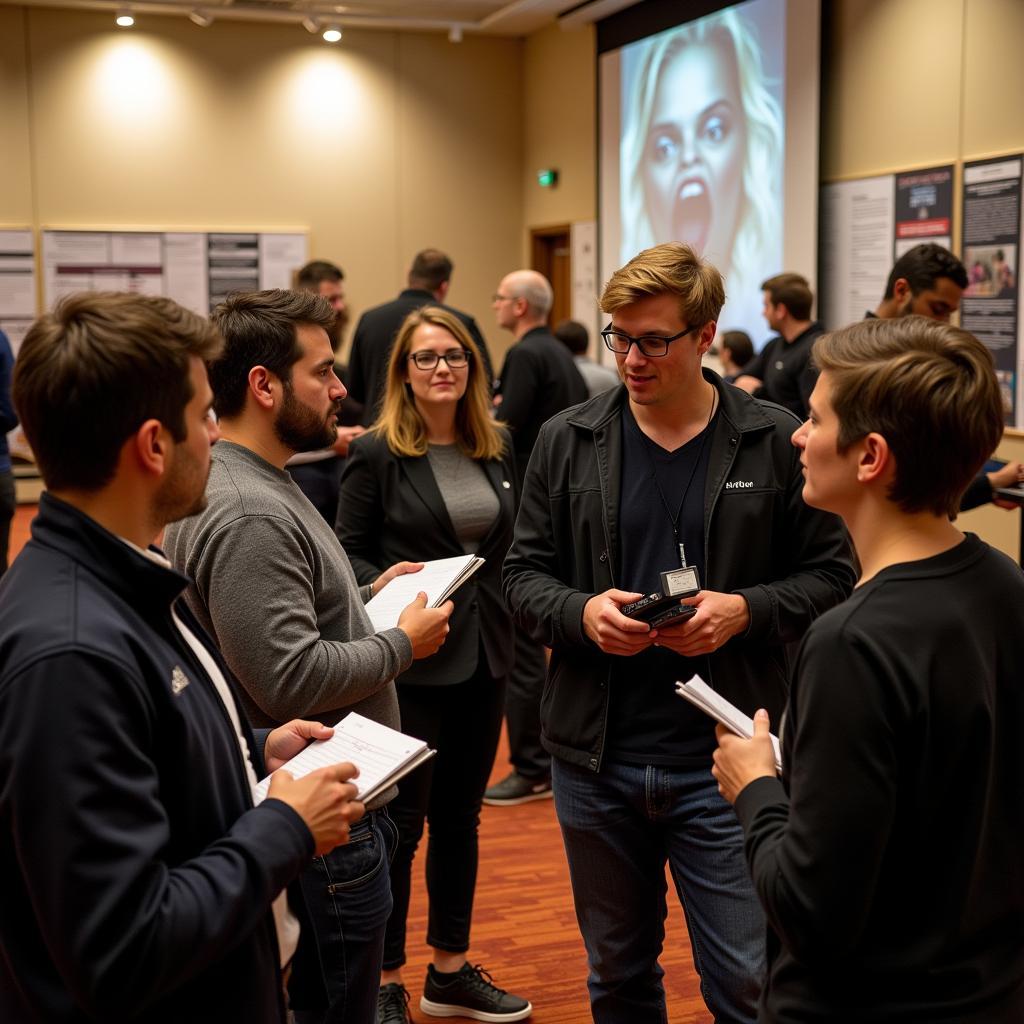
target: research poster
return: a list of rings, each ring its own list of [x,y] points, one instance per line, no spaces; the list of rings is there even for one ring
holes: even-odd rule
[[[968,272],[969,285],[961,304],[961,325],[985,343],[992,353],[1002,393],[1007,424],[1018,428],[1022,427],[1021,364],[1022,345],[1019,336],[1019,262],[1021,235],[1021,187],[1023,155],[965,163],[963,178],[963,261]]]
[[[44,230],[42,238],[43,281],[44,304],[49,307],[62,296],[80,291],[109,290],[168,296],[187,308],[205,315],[231,291],[292,286],[292,274],[307,260],[307,236],[300,232],[175,232]]]
[[[893,262],[914,246],[924,243],[933,243],[952,250],[953,191],[954,171],[952,164],[895,174]]]

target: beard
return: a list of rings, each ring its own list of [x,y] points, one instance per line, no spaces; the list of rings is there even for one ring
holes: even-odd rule
[[[284,400],[274,423],[274,432],[279,442],[295,453],[315,451],[334,445],[337,437],[337,416],[340,409],[340,402],[334,404],[327,416],[323,417],[295,397],[290,384],[284,384]]]

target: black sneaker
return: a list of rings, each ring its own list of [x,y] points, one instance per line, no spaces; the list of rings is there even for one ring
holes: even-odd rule
[[[410,1024],[408,1009],[410,998],[409,993],[401,983],[389,983],[379,988],[376,1020],[378,1024]]]
[[[490,974],[479,965],[470,966],[468,962],[455,974],[441,975],[429,964],[420,1009],[427,1014],[440,1017],[463,1016],[487,1022],[521,1021],[533,1013],[530,1002],[494,986]]]
[[[551,798],[552,792],[550,777],[534,781],[527,778],[513,770],[507,777],[486,789],[483,798],[483,804],[498,806],[514,805],[532,801]]]

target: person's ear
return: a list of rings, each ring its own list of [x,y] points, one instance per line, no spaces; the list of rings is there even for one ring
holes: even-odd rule
[[[903,278],[898,278],[894,284],[893,289],[894,298],[901,304],[911,297],[912,293],[910,285],[907,279]]]
[[[716,322],[710,321],[702,326],[698,338],[698,351],[701,356],[705,355],[713,342],[716,334],[717,326]]]
[[[281,396],[278,393],[283,387],[278,377],[261,364],[251,368],[248,374],[248,387],[257,404],[263,409],[272,409]]]
[[[884,479],[894,473],[895,467],[895,458],[889,445],[884,436],[876,432],[870,432],[859,442],[860,450],[857,466],[857,477],[859,482],[868,484]]]
[[[169,450],[172,444],[172,438],[161,422],[155,418],[144,421],[127,443],[139,467],[148,475],[162,476],[166,469]]]

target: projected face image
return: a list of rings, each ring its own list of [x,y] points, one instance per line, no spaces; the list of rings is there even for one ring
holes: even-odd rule
[[[689,242],[698,252],[718,261],[727,260],[732,252],[742,203],[746,126],[733,55],[711,45],[693,45],[678,51],[664,64],[656,93],[641,169],[649,219],[673,239]]]
[[[785,0],[749,0],[626,45],[606,68],[618,76],[620,108],[610,123],[618,136],[618,211],[606,213],[618,225],[607,233],[623,263],[650,246],[669,241],[686,242],[718,268],[726,282],[726,301],[719,322],[722,329],[744,329],[753,337],[764,337],[760,282],[779,271],[783,261],[784,85],[783,81]]]

